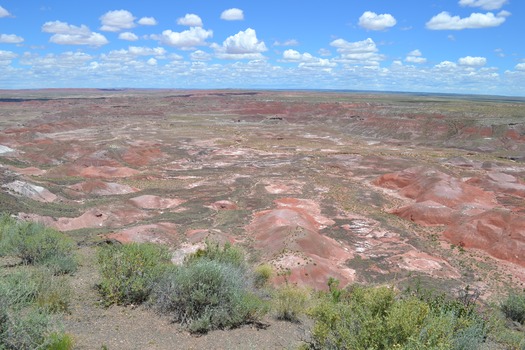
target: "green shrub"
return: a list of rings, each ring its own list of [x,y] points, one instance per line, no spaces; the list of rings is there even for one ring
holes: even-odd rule
[[[525,292],[510,292],[505,300],[500,305],[502,311],[506,317],[512,320],[523,324],[525,320]]]
[[[68,334],[58,333],[53,333],[47,338],[47,343],[44,348],[46,350],[72,350],[74,347],[74,341],[72,337]]]
[[[46,335],[49,331],[50,323],[49,315],[33,310],[23,313],[17,313],[4,309],[3,313],[0,317],[0,349],[26,350],[31,350],[43,347],[46,342]]]
[[[276,290],[272,298],[273,310],[277,319],[285,320],[294,322],[298,322],[300,318],[306,311],[307,304],[309,297],[309,293],[306,289],[287,284],[282,286]]]
[[[273,269],[271,265],[267,264],[264,264],[257,266],[254,271],[254,283],[257,288],[261,288],[267,285],[269,281],[273,274]]]
[[[174,321],[187,326],[193,332],[203,333],[213,329],[223,329],[232,328],[259,319],[266,311],[266,304],[251,291],[252,283],[245,269],[230,263],[206,259],[193,259],[184,266],[170,269],[159,282],[152,294],[152,304],[159,312],[170,315]]]
[[[19,257],[24,264],[41,265],[45,265],[52,269],[56,274],[71,273],[76,271],[77,263],[74,254],[74,242],[68,237],[62,233],[50,228],[48,228],[38,223],[20,221],[5,215],[0,220],[0,227],[1,231],[0,240],[0,253],[3,255],[11,254]]]
[[[98,287],[108,305],[113,303],[120,304],[125,304],[142,303],[147,299],[154,285],[166,269],[170,264],[170,256],[166,247],[159,245],[147,243],[142,244],[136,243],[121,245],[110,245],[102,247],[98,252],[98,262],[102,280]]]
[[[391,288],[383,287],[375,288],[353,287],[348,290],[341,290],[334,299],[334,290],[321,294],[320,300],[314,308],[310,310],[310,314],[315,322],[312,331],[312,338],[307,347],[314,349],[427,349],[478,349],[485,338],[486,332],[484,321],[471,305],[466,305],[454,299],[411,296],[400,295]]]
[[[218,262],[231,264],[237,266],[245,266],[245,256],[243,252],[240,248],[234,246],[228,243],[221,247],[219,243],[215,243],[210,241],[205,241],[206,246],[205,249],[199,249],[194,253],[187,256],[184,263],[188,264],[201,259],[206,259],[216,261]]]

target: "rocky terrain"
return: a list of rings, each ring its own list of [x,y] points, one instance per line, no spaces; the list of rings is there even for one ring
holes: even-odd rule
[[[417,281],[445,290],[474,286],[486,299],[495,291],[525,283],[525,99],[456,96],[274,91],[82,90],[0,91],[0,207],[24,219],[39,221],[69,233],[83,247],[105,240],[156,242],[169,245],[177,262],[208,239],[239,244],[249,252],[254,264],[269,262],[278,273],[273,280],[277,284],[286,281],[321,289],[326,288],[328,277],[336,277],[344,285],[352,283],[391,283],[401,286]]]

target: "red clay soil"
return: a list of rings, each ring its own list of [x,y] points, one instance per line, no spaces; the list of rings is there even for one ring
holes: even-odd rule
[[[156,243],[173,245],[179,241],[176,224],[165,222],[156,224],[140,225],[104,236],[109,239],[114,239],[124,243],[136,242],[139,243],[151,242]]]
[[[68,187],[75,191],[81,192],[85,194],[94,195],[106,196],[107,195],[119,195],[131,193],[140,191],[139,189],[126,185],[110,182],[106,182],[99,180],[91,180],[79,183]]]
[[[525,267],[525,217],[504,209],[494,209],[474,216],[465,218],[454,222],[448,226],[443,235],[453,243],[468,248],[477,248],[485,251],[497,258],[519,264]]]
[[[184,200],[173,198],[163,198],[158,196],[152,195],[144,195],[136,197],[129,199],[131,203],[139,208],[146,209],[169,209],[178,206],[184,202]]]
[[[445,225],[443,236],[452,243],[463,247],[480,249],[497,258],[520,264],[525,266],[525,217],[508,209],[502,209],[496,200],[495,191],[520,196],[525,187],[516,177],[503,173],[492,172],[481,178],[477,177],[464,182],[451,176],[435,170],[426,170],[420,167],[383,175],[373,182],[377,185],[392,189],[397,189],[402,196],[413,199],[415,203],[390,211],[401,217],[425,226]]]
[[[319,233],[319,228],[334,222],[321,215],[318,204],[311,200],[291,198],[283,198],[275,201],[278,208],[255,213],[253,220],[247,228],[255,242],[254,245],[281,274],[276,280],[277,283],[286,281],[321,289],[326,289],[328,276],[338,278],[344,286],[353,281],[354,271],[346,267],[342,266],[345,261],[352,258],[353,254],[341,244],[334,240]]]

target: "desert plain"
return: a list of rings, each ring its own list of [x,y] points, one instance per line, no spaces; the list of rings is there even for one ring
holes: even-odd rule
[[[342,286],[357,283],[370,285],[391,284],[401,289],[415,283],[450,292],[471,288],[486,300],[510,288],[522,288],[525,278],[525,99],[506,97],[328,91],[220,90],[48,89],[0,91],[0,210],[22,219],[41,222],[73,236],[84,259],[73,286],[77,292],[70,316],[65,319],[65,328],[78,336],[78,348],[89,348],[88,343],[109,344],[109,348],[160,348],[174,337],[167,322],[155,319],[146,310],[118,307],[104,309],[86,301],[97,296],[93,288],[98,275],[90,264],[97,245],[103,242],[152,242],[169,245],[175,263],[204,245],[205,240],[238,245],[246,251],[252,264],[269,263],[276,272],[273,284],[289,283],[326,290],[328,277],[338,278]],[[300,327],[273,321],[266,331],[244,330],[256,344],[234,343],[242,330],[193,338],[187,335],[177,338],[181,348],[203,348],[212,343],[224,348],[285,348],[300,340]],[[148,327],[156,327],[156,339],[148,339]],[[281,338],[271,334],[271,328],[281,330]],[[122,344],[122,333],[130,335]]]

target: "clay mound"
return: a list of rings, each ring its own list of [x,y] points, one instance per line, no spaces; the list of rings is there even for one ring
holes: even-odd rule
[[[445,278],[460,278],[461,276],[455,269],[451,267],[449,263],[442,259],[428,254],[426,253],[414,250],[411,250],[400,255],[397,255],[391,258],[392,261],[397,261],[397,264],[404,269],[411,271],[417,271],[432,274],[433,276]]]
[[[178,235],[175,224],[165,222],[167,223],[161,223],[145,225],[141,225],[110,234],[106,236],[109,239],[114,239],[123,243],[137,242],[138,243],[144,243],[148,242],[164,244],[172,244],[176,243],[178,239]]]
[[[525,198],[525,183],[521,181],[514,176],[509,174],[498,172],[489,172],[485,177],[481,178],[478,177],[469,179],[467,182],[469,184],[481,187],[487,190],[504,193]]]
[[[475,248],[483,250],[495,257],[525,266],[525,217],[514,213],[508,210],[498,209],[494,209],[465,219],[461,221],[451,224],[445,231],[443,235],[453,243],[468,248]]]
[[[447,206],[429,200],[427,201],[421,202],[410,205],[391,211],[391,213],[408,220],[412,221],[421,225],[430,226],[446,225],[451,222],[451,218],[455,211]]]
[[[38,176],[42,175],[46,173],[46,170],[44,170],[34,167],[20,168],[12,166],[10,166],[9,169],[19,174],[30,176]]]
[[[434,170],[427,170],[421,167],[416,167],[399,172],[390,174],[386,174],[377,179],[374,183],[379,186],[392,189],[398,189],[400,194],[405,197],[413,199],[417,202],[432,201],[441,204],[450,208],[457,208],[467,203],[490,208],[494,207],[496,203],[493,193],[485,191],[477,187],[468,184],[447,174]]]
[[[75,218],[61,218],[55,219],[48,216],[42,216],[35,214],[20,213],[19,215],[20,219],[30,221],[35,221],[56,229],[60,231],[68,231],[86,228],[93,228],[105,226],[106,222],[108,219],[108,215],[96,209],[91,209],[80,216]]]
[[[140,191],[135,188],[128,185],[124,185],[116,183],[108,183],[103,181],[97,180],[92,180],[73,185],[69,187],[70,189],[88,194],[99,195],[103,196],[110,195],[118,195],[131,193]]]
[[[158,196],[150,195],[143,195],[141,196],[132,198],[130,201],[133,205],[143,209],[169,209],[177,206],[183,203],[184,201],[180,199],[164,198]]]
[[[237,210],[238,208],[238,206],[234,203],[230,201],[226,200],[219,200],[221,201],[217,201],[211,204],[210,207],[216,210]]]
[[[17,194],[37,201],[49,203],[55,201],[58,197],[43,187],[17,180],[7,184],[1,186]]]
[[[255,244],[255,248],[262,252],[264,258],[270,261],[278,270],[283,269],[288,272],[287,280],[317,288],[326,288],[327,278],[331,276],[339,278],[344,285],[350,282],[354,279],[354,271],[343,266],[344,261],[353,258],[352,254],[336,241],[319,233],[319,228],[329,220],[320,215],[317,205],[314,201],[288,198],[276,201],[279,208],[256,213],[252,222],[247,228],[248,232],[252,233]],[[285,279],[276,279],[278,283]]]
[[[141,173],[134,169],[126,167],[120,166],[90,166],[68,165],[65,166],[58,167],[49,171],[50,176],[54,177],[58,177],[69,176],[75,177],[75,176],[87,178],[100,178],[104,179],[123,178],[132,176]]]
[[[122,160],[123,160],[128,164],[132,166],[144,166],[149,165],[155,162],[167,158],[166,154],[157,148],[149,147],[141,147],[139,148],[131,147],[126,150],[122,156]]]

